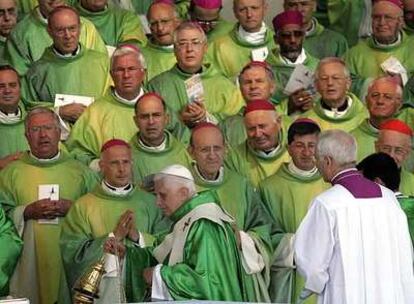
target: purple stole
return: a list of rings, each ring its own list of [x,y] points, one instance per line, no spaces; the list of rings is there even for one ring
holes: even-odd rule
[[[382,197],[382,192],[380,186],[374,182],[369,180],[362,175],[356,168],[351,168],[353,169],[348,169],[341,172],[334,177],[331,182],[333,186],[334,185],[338,184],[342,186],[348,190],[355,198],[359,199],[378,198]]]

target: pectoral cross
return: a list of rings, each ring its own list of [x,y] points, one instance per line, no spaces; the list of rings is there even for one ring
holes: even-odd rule
[[[191,217],[189,218],[188,219],[184,224],[183,230],[184,232],[187,227],[188,226],[189,226],[191,221]]]

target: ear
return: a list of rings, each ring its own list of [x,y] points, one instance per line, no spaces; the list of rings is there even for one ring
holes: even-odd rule
[[[189,199],[189,189],[186,188],[186,187],[182,187],[178,190],[181,196],[187,199],[188,197]]]
[[[138,122],[138,118],[137,115],[134,115],[133,119],[135,123],[135,124],[139,130]]]
[[[191,157],[193,160],[194,158],[194,147],[190,145],[188,145],[187,150],[187,151]]]

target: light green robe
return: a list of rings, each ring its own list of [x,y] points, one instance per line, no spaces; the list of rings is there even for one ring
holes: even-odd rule
[[[309,118],[317,122],[322,130],[339,129],[349,132],[358,127],[363,120],[369,116],[368,112],[365,106],[356,96],[351,93],[348,93],[347,96],[351,98],[353,102],[351,106],[343,116],[339,117],[331,117],[326,115],[325,111],[322,107],[320,99],[316,101],[312,109],[302,114],[303,117]]]
[[[6,38],[2,36],[0,36],[0,63],[1,65],[5,65],[8,64],[8,61],[6,57]]]
[[[413,196],[414,196],[414,174],[410,172],[403,168],[401,170],[401,180],[399,189],[404,195]]]
[[[213,115],[219,121],[227,117],[238,113],[241,108],[245,103],[238,88],[229,80],[223,76],[210,64],[207,63],[202,66],[201,78],[204,91],[204,100],[205,106],[209,114]],[[193,76],[180,70],[176,64],[173,68],[163,73],[152,79],[149,83],[149,91],[154,91],[161,95],[164,99],[168,108],[172,111],[178,114],[189,103],[185,86],[184,81]]]
[[[48,103],[52,106],[55,100],[55,94],[62,94],[79,95],[93,97],[95,100],[103,95],[109,87],[111,80],[109,73],[108,57],[101,53],[82,47],[77,55],[70,57],[62,57],[55,54],[52,47],[47,48],[43,55],[30,69],[27,73],[22,84],[22,99],[30,109],[35,106],[41,101]]]
[[[151,150],[141,144],[138,139],[139,138],[139,134],[133,137],[130,143],[132,148],[133,165],[133,169],[135,181],[139,182],[148,175],[157,173],[167,166],[174,164],[180,164],[186,167],[189,167],[191,163],[191,158],[188,153],[185,146],[167,131],[165,131],[166,141],[166,146],[164,150],[160,151]]]
[[[142,53],[144,56],[147,66],[147,81],[149,81],[160,74],[164,72],[173,68],[176,63],[176,59],[173,48],[167,48],[155,44],[149,40],[146,46],[141,49]]]
[[[169,221],[163,218],[160,210],[155,204],[155,196],[136,188],[126,195],[122,196],[116,196],[103,190],[102,185],[97,185],[94,190],[78,199],[72,207],[66,217],[62,225],[62,232],[60,242],[62,257],[66,273],[67,285],[71,290],[79,277],[85,273],[90,265],[98,261],[103,255],[103,245],[109,234],[114,231],[121,216],[125,211],[130,210],[134,212],[136,228],[144,238],[144,242],[146,246],[151,246],[153,241],[153,234],[169,230]],[[106,294],[106,297],[111,298],[103,288],[105,284],[101,282],[100,294]],[[135,246],[130,240],[126,239],[123,243],[127,246]],[[143,301],[144,294],[142,298],[128,299],[134,302]],[[116,301],[116,295],[112,295],[112,300]],[[107,304],[110,299],[103,299]],[[62,298],[60,303],[65,303]]]
[[[379,130],[370,124],[368,117],[356,128],[349,133],[354,136],[356,140],[357,144],[357,162],[359,162],[369,155],[375,153],[375,143],[378,137]]]
[[[143,30],[139,18],[133,12],[113,6],[106,7],[105,10],[98,12],[94,12],[87,10],[81,6],[80,1],[75,6],[81,16],[90,20],[95,26],[102,37],[106,45],[113,46],[115,47],[120,44],[125,43],[134,43],[143,46],[147,43],[147,39]]]
[[[44,19],[39,16],[40,13],[37,7],[28,15],[18,23],[12,31],[6,44],[6,58],[17,71],[21,75],[26,74],[28,70],[34,62],[40,59],[46,48],[52,45],[52,40],[47,31],[47,24]],[[83,45],[88,48],[104,54],[108,54],[104,42],[92,22],[85,18],[81,18],[81,29],[79,41]]]
[[[230,79],[235,79],[246,64],[252,60],[252,50],[267,47],[269,52],[276,47],[273,37],[275,33],[270,29],[267,30],[264,42],[259,44],[252,44],[244,40],[239,36],[238,31],[239,24],[237,23],[230,32],[226,35],[216,39],[209,46],[208,57],[225,76]]]
[[[5,208],[15,225],[20,235],[23,235],[24,246],[23,251],[10,285],[11,293],[17,296],[29,298],[31,303],[51,304],[57,302],[59,283],[62,267],[61,256],[58,244],[61,230],[62,217],[57,224],[42,224],[35,220],[24,221],[23,214],[27,205],[38,200],[38,185],[55,184],[59,185],[59,198],[74,201],[92,189],[97,181],[96,175],[90,170],[79,162],[70,158],[68,154],[62,151],[60,157],[56,160],[45,162],[38,161],[31,157],[29,153],[25,153],[22,158],[9,164],[0,174],[0,186],[5,195]]]
[[[218,22],[214,29],[207,33],[207,38],[209,43],[211,43],[218,38],[229,34],[233,29],[235,25],[235,22],[229,21],[221,17],[219,17]]]
[[[399,202],[407,217],[408,225],[411,238],[413,245],[414,243],[414,197],[410,196],[406,196],[402,194],[396,196]]]
[[[329,188],[318,173],[310,177],[305,178],[290,171],[287,163],[284,163],[275,174],[262,181],[259,186],[262,199],[274,221],[279,223],[284,234],[282,235],[286,238],[292,237],[307,212],[310,203],[314,197]],[[276,257],[274,254],[272,262],[271,282],[269,290],[272,302],[280,303],[290,301],[295,302],[304,286],[304,279],[297,275],[293,268],[284,267],[275,263]],[[280,236],[273,240],[276,255],[276,250]],[[314,297],[304,303],[316,303],[316,298]]]
[[[0,141],[0,158],[2,158],[13,153],[20,151],[24,151],[28,150],[28,144],[24,133],[25,133],[24,121],[26,114],[23,106],[19,106],[21,113],[21,118],[19,121],[12,123],[0,123],[0,136],[3,140]]]

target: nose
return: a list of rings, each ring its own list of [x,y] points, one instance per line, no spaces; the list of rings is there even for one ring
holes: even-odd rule
[[[252,16],[252,10],[249,8],[247,8],[246,11],[246,16],[247,18],[251,18]]]
[[[3,16],[3,17],[5,21],[9,21],[11,19],[11,15],[6,9],[5,12]]]

